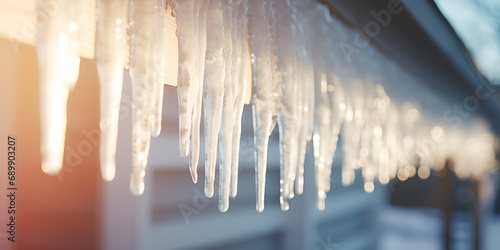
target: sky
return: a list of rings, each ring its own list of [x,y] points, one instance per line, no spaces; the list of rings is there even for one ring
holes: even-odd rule
[[[435,0],[438,7],[450,23],[457,34],[462,40],[467,49],[471,52],[472,58],[480,71],[492,84],[500,85],[500,0]]]

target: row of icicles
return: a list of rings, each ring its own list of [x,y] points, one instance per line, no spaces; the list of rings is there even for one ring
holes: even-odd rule
[[[219,210],[226,211],[229,206],[229,198],[237,195],[239,151],[242,112],[246,96],[250,94],[253,107],[257,209],[263,212],[269,135],[277,123],[279,130],[280,160],[280,202],[283,210],[289,210],[288,200],[303,192],[305,155],[311,140],[314,148],[318,208],[324,210],[326,195],[330,188],[332,165],[340,136],[343,149],[342,184],[353,184],[356,169],[361,169],[367,192],[373,191],[376,180],[384,184],[394,178],[405,179],[417,174],[425,178],[432,168],[441,168],[446,157],[454,157],[456,173],[463,177],[480,176],[483,172],[495,170],[494,137],[490,134],[473,136],[458,130],[448,134],[441,126],[427,126],[418,109],[408,103],[397,106],[387,95],[383,86],[403,82],[413,77],[369,46],[361,53],[352,53],[341,45],[351,40],[355,33],[333,17],[327,7],[311,0],[97,0],[97,17],[81,16],[81,6],[92,6],[92,0],[79,0],[62,3],[58,12],[38,26],[37,49],[39,59],[43,171],[54,175],[62,169],[66,122],[66,107],[68,94],[78,78],[83,29],[79,24],[94,19],[96,25],[95,54],[101,87],[101,129],[100,162],[103,179],[111,181],[115,174],[115,156],[124,66],[129,69],[133,91],[132,169],[130,187],[133,194],[142,195],[151,136],[158,136],[161,130],[163,85],[169,71],[166,67],[169,58],[164,56],[169,44],[165,35],[166,17],[174,17],[177,23],[178,49],[178,86],[180,155],[189,158],[189,168],[194,183],[198,180],[197,168],[200,155],[200,123],[203,109],[205,145],[205,195],[210,198],[214,195],[217,155],[219,164]],[[48,9],[53,1],[39,0],[38,9]],[[473,143],[475,147],[459,146]]]

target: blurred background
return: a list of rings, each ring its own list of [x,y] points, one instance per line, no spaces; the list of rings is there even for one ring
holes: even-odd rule
[[[366,193],[359,177],[352,186],[342,187],[340,179],[342,148],[338,147],[332,173],[332,185],[324,211],[317,211],[314,178],[314,166],[311,146],[306,158],[305,193],[291,200],[289,212],[282,212],[279,205],[279,152],[277,130],[272,133],[269,149],[265,211],[259,214],[255,209],[255,199],[252,114],[250,105],[244,109],[240,157],[240,179],[238,196],[231,200],[229,211],[221,214],[217,208],[217,198],[208,199],[203,195],[203,183],[193,184],[188,169],[188,159],[179,157],[177,93],[176,88],[165,86],[165,92],[162,134],[152,140],[144,195],[135,198],[129,191],[131,140],[131,88],[129,74],[125,71],[117,153],[117,174],[112,183],[101,180],[99,165],[99,92],[95,61],[82,59],[79,79],[69,98],[65,161],[63,169],[57,176],[47,176],[40,169],[40,146],[38,75],[35,47],[0,38],[0,136],[15,135],[17,142],[18,187],[16,243],[6,241],[6,230],[0,230],[0,249],[9,249],[242,249],[395,250],[474,249],[497,250],[500,245],[500,208],[498,171],[477,182],[458,180],[451,171],[452,161],[442,172],[420,173],[405,181],[395,180],[386,185],[376,184],[374,193]],[[413,93],[421,102],[432,102],[430,94],[438,96],[445,109],[473,93],[478,77],[483,77],[498,90],[500,82],[500,3],[495,0],[427,0],[417,1],[405,0],[405,11],[394,17],[391,23],[371,43],[393,60],[426,79],[430,84]],[[373,19],[369,11],[385,9],[390,0],[364,1],[322,0],[344,22],[354,29]],[[499,115],[500,91],[494,91],[492,98],[485,101],[475,115],[485,117],[495,129],[500,130]],[[1,198],[0,221],[5,226],[7,201]],[[5,191],[7,171],[0,171],[1,187]],[[1,142],[0,151],[6,153],[6,144]],[[199,165],[200,176],[204,175],[204,165]]]

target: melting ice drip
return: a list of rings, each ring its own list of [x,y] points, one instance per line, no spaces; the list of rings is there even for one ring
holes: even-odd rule
[[[314,151],[318,209],[324,209],[326,196],[330,188],[333,159],[337,150],[337,143],[341,137],[343,151],[342,182],[345,186],[353,183],[356,169],[361,169],[366,191],[373,192],[375,180],[385,184],[395,177],[404,180],[418,173],[423,179],[429,176],[430,168],[441,169],[446,158],[454,158],[457,176],[480,178],[484,173],[496,170],[494,139],[489,133],[446,129],[441,126],[431,126],[414,104],[392,102],[385,90],[401,83],[418,80],[371,47],[366,48],[364,54],[348,56],[341,45],[353,39],[355,33],[333,17],[327,7],[312,0],[97,0],[95,51],[101,88],[101,134],[100,157],[102,176],[107,181],[114,179],[118,119],[124,68],[129,68],[133,89],[132,169],[130,187],[133,194],[142,195],[151,136],[159,136],[161,129],[163,85],[169,73],[167,51],[172,48],[166,31],[171,19],[177,24],[178,62],[179,143],[181,156],[189,157],[189,169],[194,182],[198,181],[197,167],[200,159],[200,128],[202,108],[205,133],[205,195],[213,197],[217,159],[219,154],[219,210],[226,211],[229,206],[229,198],[237,195],[239,150],[242,112],[246,96],[251,95],[254,128],[257,210],[263,212],[269,136],[277,123],[279,130],[280,162],[280,202],[283,210],[289,210],[288,200],[303,192],[305,155],[308,144],[312,141]],[[57,174],[62,166],[66,124],[66,107],[68,95],[78,77],[83,33],[80,23],[88,23],[92,16],[82,16],[81,7],[94,8],[91,0],[62,2],[60,11],[38,26],[37,49],[40,72],[40,87],[43,170],[49,174]],[[52,1],[39,0],[38,9],[49,9]]]

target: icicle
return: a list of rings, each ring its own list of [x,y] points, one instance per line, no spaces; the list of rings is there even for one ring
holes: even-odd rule
[[[140,195],[144,192],[144,185],[145,169],[147,165],[151,136],[151,131],[152,117],[154,105],[155,92],[159,83],[155,82],[156,78],[153,72],[157,68],[151,59],[155,57],[155,41],[156,37],[155,30],[156,21],[155,14],[155,10],[160,1],[148,1],[132,0],[130,3],[130,34],[131,38],[130,61],[130,73],[132,84],[132,95],[133,99],[132,110],[132,118],[133,122],[132,135],[132,169],[130,187],[133,194]]]
[[[300,130],[305,134],[301,134],[301,139],[299,147],[299,155],[295,180],[295,189],[298,195],[303,193],[304,174],[304,170],[305,158],[307,151],[307,146],[312,138],[314,127],[314,114],[315,104],[314,81],[314,72],[312,66],[307,73],[309,73],[305,80],[304,85],[304,99],[305,97],[303,114],[305,122],[304,127]],[[293,192],[293,186],[292,189]]]
[[[290,155],[286,156],[290,158],[290,163],[289,167],[285,169],[284,184],[284,194],[288,199],[292,199],[294,196],[293,185],[298,164],[300,156],[300,150],[302,143],[301,138],[303,133],[305,132],[304,129],[305,118],[303,117],[304,103],[304,95],[305,97],[304,88],[304,83],[303,72],[305,65],[300,64],[301,59],[298,59],[296,65],[296,69],[294,72],[296,97],[295,102],[295,112],[296,116],[295,121],[295,125],[296,129],[293,132],[293,137],[290,141],[294,142],[290,144],[292,147]]]
[[[353,145],[352,145],[354,152],[353,154],[355,155],[354,160],[353,167],[357,169],[359,168],[359,155],[361,139],[363,129],[365,122],[364,115],[368,115],[363,113],[364,109],[365,103],[363,92],[363,87],[362,82],[359,75],[354,75],[356,71],[352,70],[354,73],[349,83],[351,88],[351,93],[353,96],[353,115],[354,127],[352,141]]]
[[[194,18],[195,10],[194,11],[195,0],[176,0],[175,5],[178,25],[179,59],[178,86],[177,90],[178,94],[179,114],[179,143],[181,156],[186,157],[190,151],[190,144],[189,144],[191,129],[191,121],[193,110],[193,102],[196,97],[196,89],[198,72],[195,72],[195,63],[198,57],[196,47],[197,40],[195,34],[195,23],[196,19]]]
[[[197,169],[199,161],[200,139],[200,126],[202,109],[203,85],[205,66],[205,60],[207,41],[206,34],[207,12],[208,0],[203,0],[199,1],[195,1],[194,11],[195,27],[195,33],[197,45],[194,49],[197,50],[197,57],[195,61],[195,66],[197,77],[197,82],[195,82],[194,99],[192,119],[191,138],[189,166],[190,171],[193,182],[197,183],[198,178]]]
[[[363,88],[362,96],[365,105],[361,109],[363,113],[363,125],[361,132],[359,154],[358,167],[362,169],[362,175],[365,182],[365,189],[368,193],[373,191],[373,182],[375,175],[374,169],[378,167],[376,164],[377,155],[372,152],[375,150],[373,146],[377,143],[377,140],[374,132],[380,132],[380,136],[382,135],[382,131],[377,131],[377,122],[374,117],[376,114],[373,92],[374,89],[369,76],[365,70],[361,73]]]
[[[56,174],[62,169],[66,129],[68,92],[74,87],[78,77],[80,60],[79,56],[80,48],[80,43],[78,39],[78,7],[81,1],[74,1],[60,5],[60,10],[56,12],[38,26],[36,50],[38,55],[40,96],[41,147],[42,159],[42,170],[46,173],[52,175]],[[38,2],[38,10],[41,11],[54,8],[52,1],[46,1],[42,0]]]
[[[308,111],[310,120],[305,123],[308,130],[306,139],[308,142],[314,129],[313,143],[315,160],[318,207],[324,209],[324,200],[329,184],[328,180],[330,169],[327,164],[332,162],[333,156],[330,151],[330,144],[335,144],[337,141],[329,141],[331,130],[331,113],[335,111],[330,105],[330,97],[329,92],[333,91],[330,87],[324,72],[328,67],[327,62],[329,58],[324,56],[324,51],[332,51],[324,45],[326,41],[318,41],[318,44],[313,45],[309,44],[314,65],[312,82],[307,84],[310,93]],[[314,20],[314,25],[321,24],[319,28],[307,29],[310,33],[305,36],[317,36],[321,37],[325,31],[326,23],[322,18],[321,8],[313,8],[308,13]],[[301,195],[303,191],[304,160],[302,156],[299,159],[296,181],[296,192]],[[316,121],[316,128],[313,126]]]
[[[325,175],[326,182],[325,187],[325,191],[328,192],[330,191],[331,183],[331,177],[333,160],[336,154],[337,146],[339,139],[341,128],[345,118],[346,106],[345,102],[343,89],[338,76],[337,75],[340,71],[336,73],[331,73],[327,76],[328,82],[327,88],[330,96],[331,118],[331,126],[330,155],[327,159],[326,165],[327,167]]]
[[[272,113],[273,111],[272,120],[271,131],[273,130],[278,118],[282,95],[281,83],[282,79],[282,74],[281,72],[278,51],[278,46],[282,46],[277,41],[276,37],[281,31],[282,26],[277,25],[277,18],[282,10],[290,12],[290,7],[281,5],[286,3],[280,0],[273,0],[270,7],[271,13],[270,23],[269,26],[271,29],[270,37],[272,49],[272,87],[273,92],[272,103]],[[293,191],[293,187],[297,166],[297,162],[296,158],[300,157],[296,152],[284,157],[292,157],[293,161],[290,161],[289,168],[283,168],[283,195],[285,199],[284,200],[282,208],[286,211],[286,198],[293,198],[294,194]],[[298,97],[296,108],[302,109],[302,95],[306,94],[298,90],[298,88],[295,90]],[[295,145],[299,148],[301,144],[298,139],[300,133],[298,130],[295,134],[296,138],[294,139],[299,143]],[[301,117],[297,117],[295,122],[299,123],[302,122]],[[302,127],[298,124],[295,126],[300,129]],[[284,174],[286,169],[288,174]],[[301,88],[306,86],[300,85]],[[290,23],[285,25],[290,26]],[[300,111],[296,110],[297,114]]]
[[[346,115],[346,106],[345,93],[343,85],[341,84],[346,82],[346,68],[342,59],[342,53],[339,49],[338,43],[342,40],[336,37],[337,40],[329,41],[331,40],[326,40],[328,49],[332,51],[332,53],[329,59],[333,69],[333,71],[327,75],[328,83],[327,89],[330,96],[331,116],[331,142],[330,144],[331,156],[328,160],[327,164],[328,168],[326,190],[329,191],[330,189],[331,172],[333,160],[335,156],[336,151],[342,125],[344,122]],[[324,11],[324,15],[327,25],[324,30],[325,34],[329,33],[331,29],[338,30],[341,36],[343,28],[338,22],[334,22],[328,9],[325,6]]]
[[[345,186],[352,184],[355,178],[354,173],[355,156],[352,154],[355,152],[353,146],[353,140],[351,137],[353,133],[354,127],[354,111],[351,104],[350,100],[346,100],[346,111],[345,124],[343,128],[342,133],[343,139],[342,137],[344,156],[344,160],[342,168],[342,184]]]
[[[297,84],[294,77],[295,65],[295,50],[291,24],[292,22],[292,10],[286,1],[280,1],[276,2],[278,11],[276,13],[274,27],[279,27],[279,32],[275,32],[275,40],[277,45],[277,53],[279,61],[280,70],[282,74],[281,94],[283,97],[280,103],[278,116],[280,155],[280,201],[282,210],[287,210],[289,209],[287,188],[289,188],[286,182],[292,164],[291,160],[293,157],[293,145],[297,145],[294,140],[294,136],[296,129],[296,110]]]
[[[164,56],[167,44],[164,33],[165,29],[164,25],[166,12],[166,0],[155,0],[156,2],[154,12],[155,29],[154,46],[154,53],[152,59],[154,64],[153,73],[152,71],[153,77],[154,92],[152,98],[153,102],[151,122],[151,133],[153,137],[159,136],[161,132],[162,117],[164,84],[163,79],[165,79],[165,71],[166,59]]]
[[[331,132],[331,115],[332,111],[330,105],[330,98],[328,94],[328,84],[326,75],[318,69],[315,69],[315,83],[316,103],[315,116],[317,125],[315,131],[313,147],[314,146],[315,165],[316,171],[317,201],[319,210],[323,210],[325,206],[326,192],[326,188],[325,177],[327,165],[331,152],[330,144]]]
[[[222,120],[219,133],[219,152],[220,156],[219,171],[219,210],[223,212],[227,211],[229,204],[229,192],[231,176],[232,152],[233,142],[232,144],[234,121],[234,102],[233,89],[234,79],[232,69],[234,67],[232,63],[233,53],[233,44],[232,40],[233,26],[233,8],[230,0],[222,0],[222,13],[224,36],[224,45],[223,52],[225,68],[224,91],[222,113]]]
[[[257,192],[257,211],[263,211],[264,207],[265,183],[265,179],[267,167],[267,154],[269,138],[272,120],[272,95],[273,91],[272,86],[272,48],[270,42],[270,33],[268,28],[269,8],[269,1],[263,0],[251,0],[249,3],[250,42],[252,51],[253,71],[253,89],[254,93],[253,100],[254,133],[255,149],[256,190]]]
[[[346,116],[346,103],[344,90],[341,83],[344,79],[345,70],[341,64],[337,62],[338,63],[333,63],[334,72],[328,74],[327,78],[329,83],[327,87],[330,96],[331,116],[331,131],[330,152],[330,156],[327,160],[327,172],[325,177],[326,179],[326,192],[330,192],[332,166],[333,160],[335,156],[340,135],[341,128]],[[339,54],[332,53],[334,57]],[[342,141],[345,143],[346,138]],[[343,148],[344,152],[347,149]]]
[[[377,87],[378,100],[377,101],[377,108],[380,114],[380,118],[383,123],[381,126],[383,134],[380,140],[379,165],[378,175],[379,177],[379,182],[383,184],[387,184],[390,179],[390,159],[389,136],[390,131],[389,128],[389,109],[391,104],[389,98],[386,94],[382,85],[378,84]]]
[[[285,191],[290,199],[294,197],[294,185],[297,173],[304,162],[307,144],[308,122],[314,122],[309,120],[309,85],[313,85],[314,74],[311,65],[311,61],[308,49],[308,41],[304,38],[307,36],[305,26],[309,20],[305,17],[308,1],[297,1],[293,3],[294,16],[292,15],[294,22],[292,23],[294,39],[296,43],[297,62],[296,66],[295,75],[297,87],[296,111],[297,115],[296,123],[297,129],[295,136],[296,145],[294,147],[293,159],[287,179]]]
[[[305,125],[306,119],[304,116],[304,109],[305,97],[306,93],[304,91],[304,77],[305,65],[300,64],[300,65],[295,72],[297,97],[295,101],[296,103],[296,130],[294,133],[294,137],[293,152],[290,156],[292,157],[291,164],[286,177],[285,175],[285,195],[291,200],[294,196],[294,192],[293,187],[298,164],[301,156],[302,140],[301,140],[305,135]]]
[[[300,131],[298,135],[298,145],[297,164],[294,170],[292,170],[292,175],[290,181],[290,192],[289,197],[293,199],[294,193],[294,184],[297,180],[297,176],[303,179],[304,165],[308,142],[311,141],[314,121],[314,71],[312,65],[305,65],[305,67],[303,70],[303,79],[300,84],[302,89],[298,91],[303,93],[302,98],[302,107],[301,111],[302,115],[301,121],[302,120]],[[298,193],[301,194],[302,192]]]
[[[113,180],[116,171],[115,160],[116,148],[118,129],[118,122],[123,81],[123,74],[125,61],[126,39],[126,26],[128,19],[128,1],[122,0],[115,0],[111,1],[101,0],[97,0],[97,6],[99,10],[97,24],[96,51],[97,69],[100,81],[100,103],[101,108],[100,129],[101,133],[100,142],[100,156],[101,174],[103,179],[109,181]]]
[[[397,110],[395,106],[391,105],[389,109],[387,127],[387,142],[389,153],[389,159],[388,168],[390,180],[396,178],[399,157],[398,134],[397,130],[398,116]],[[382,184],[390,182],[389,181],[384,179],[380,181]]]
[[[276,12],[279,11],[277,8],[278,7],[277,2],[278,0],[269,0],[269,9],[267,13],[267,17],[269,33],[269,39],[271,47],[272,57],[271,61],[272,69],[271,68],[272,76],[272,107],[272,121],[270,129],[270,133],[273,131],[276,125],[278,116],[279,109],[279,105],[281,101],[281,82],[282,78],[279,66],[279,60],[277,52],[278,43],[277,45],[276,41],[275,34],[279,28],[275,26]]]
[[[212,197],[214,192],[215,172],[217,155],[218,133],[220,129],[224,91],[225,67],[223,54],[224,40],[224,35],[222,15],[221,0],[209,0],[207,12],[207,27],[210,27],[210,32],[207,31],[207,45],[204,84],[203,100],[205,139],[205,150],[206,154],[205,161],[205,196]]]
[[[233,38],[233,46],[235,46],[235,53],[233,57],[236,59],[236,64],[233,68],[233,74],[235,77],[233,92],[234,96],[234,125],[232,143],[233,143],[232,147],[231,186],[231,197],[235,197],[237,193],[238,177],[239,154],[241,133],[241,122],[243,109],[246,93],[246,82],[248,77],[245,68],[245,63],[249,60],[248,56],[247,31],[248,20],[247,19],[247,1],[238,0],[234,6],[235,10],[233,13],[237,13],[233,16],[235,25],[236,32],[233,32],[235,38]]]

